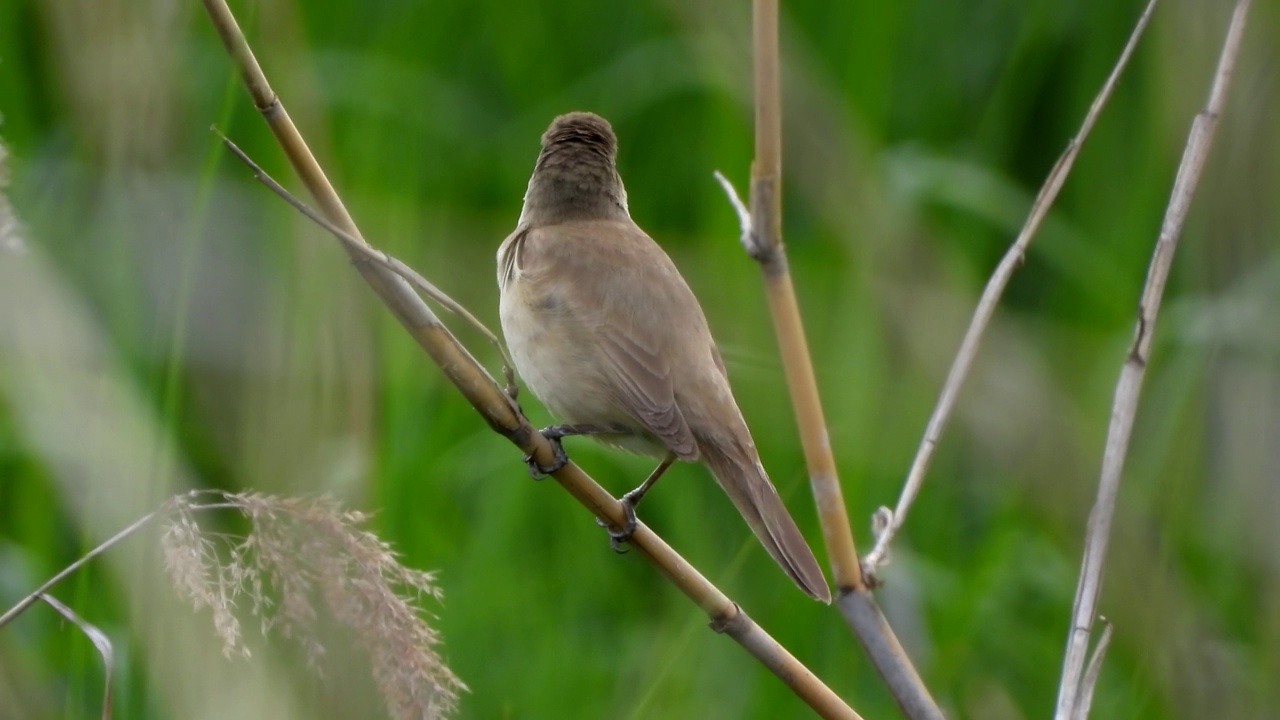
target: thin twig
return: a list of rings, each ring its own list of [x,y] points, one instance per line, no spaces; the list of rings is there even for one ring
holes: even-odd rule
[[[1024,262],[1026,250],[1052,205],[1071,170],[1080,149],[1110,97],[1122,71],[1126,66],[1153,13],[1157,0],[1150,0],[1114,67],[1089,109],[1079,130],[1053,167],[1032,206],[1026,222],[987,283],[948,375],[909,472],[895,509],[880,508],[878,514],[889,519],[877,537],[874,548],[863,560],[864,569],[872,575],[887,562],[890,543],[905,521],[908,512],[919,492],[941,436],[950,418],[963,385],[978,351],[982,339],[1006,286],[1015,272]]]
[[[0,629],[5,626],[37,601],[51,589],[89,562],[137,532],[159,516],[165,515],[172,507],[172,503],[167,503],[160,509],[146,514],[92,549],[60,571],[0,616]],[[209,494],[222,495],[219,490],[192,490],[180,497],[196,497]],[[217,509],[236,506],[225,504],[206,504],[199,509]]]
[[[555,455],[550,442],[529,423],[520,410],[396,272],[375,263],[355,263],[356,268],[391,311],[489,425],[541,465],[551,466]],[[729,634],[824,718],[857,718],[856,713],[777,642],[751,621],[741,609],[641,522],[630,541],[635,554],[651,562],[659,572],[699,606],[712,619],[712,627]],[[363,243],[361,234],[269,84],[230,11],[222,0],[204,0],[204,5],[230,57],[234,61],[255,104],[323,215],[353,238]],[[558,483],[594,515],[617,529],[626,522],[621,504],[573,463],[569,463],[552,475]]]
[[[92,643],[98,651],[103,662],[104,670],[104,686],[101,717],[105,720],[109,720],[112,716],[112,701],[111,684],[114,662],[114,656],[113,647],[108,637],[100,629],[84,620],[70,608],[52,596],[41,592],[37,598],[49,605],[65,619],[78,627],[81,631]]]
[[[1205,109],[1195,116],[1155,248],[1140,302],[1134,340],[1121,369],[1115,393],[1095,504],[1089,516],[1084,555],[1073,610],[1055,716],[1056,720],[1075,720],[1080,704],[1081,674],[1094,622],[1115,505],[1145,371],[1149,361],[1157,315],[1177,244],[1212,143],[1219,119],[1225,108],[1226,95],[1240,49],[1250,1],[1239,0],[1233,13]]]
[[[103,542],[56,574],[14,606],[0,616],[0,628],[2,628],[36,602],[52,588],[90,561],[112,547],[135,533],[157,517],[158,512],[152,512],[143,516],[130,525]]]
[[[416,289],[466,321],[489,341],[498,351],[503,361],[503,373],[508,395],[515,399],[517,391],[513,365],[503,345],[496,335],[467,309],[442,291],[416,271],[398,259],[357,239],[334,224],[304,203],[276,181],[238,146],[215,127],[210,129],[220,138],[225,147],[253,172],[254,177],[306,217],[336,237],[348,252],[360,256],[355,262],[365,261],[378,264],[400,276]]]
[[[1087,720],[1090,710],[1101,668],[1113,634],[1113,624],[1105,618],[1098,618],[1103,624],[1103,630],[1095,647],[1081,682],[1080,693],[1075,715],[1073,720]]]
[[[734,209],[740,225],[740,240],[745,250],[750,254],[754,245],[752,223],[749,209],[742,201],[733,184],[718,170],[714,170],[713,175],[723,190]]]

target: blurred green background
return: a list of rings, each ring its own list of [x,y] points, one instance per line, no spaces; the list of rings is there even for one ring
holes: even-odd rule
[[[439,570],[444,603],[428,603],[453,668],[470,687],[462,718],[804,718],[808,710],[636,556],[615,556],[591,517],[552,484],[530,482],[516,450],[489,430],[370,294],[334,242],[253,181],[207,131],[215,123],[290,187],[299,187],[249,104],[198,3],[155,0],[8,0],[0,5],[0,114],[25,254],[0,253],[0,610],[110,534],[187,486],[333,495],[377,514],[373,527],[415,567]],[[274,86],[372,242],[412,265],[496,328],[495,249],[515,223],[542,129],[561,111],[592,109],[613,121],[634,218],[669,251],[701,298],[765,463],[821,559],[824,555],[756,268],[738,247],[736,219],[711,176],[719,168],[744,189],[752,151],[749,2],[260,2],[232,5]],[[869,550],[869,514],[895,499],[976,298],[1120,51],[1142,6],[1113,0],[859,3],[796,1],[783,4],[786,237],[857,541]],[[1172,0],[1164,3],[1000,309],[918,504],[897,544],[879,599],[934,695],[953,718],[1044,718],[1053,707],[1086,519],[1094,495],[1114,384],[1134,329],[1135,307],[1186,133],[1207,94],[1230,4]],[[1280,258],[1277,6],[1257,2],[1227,112],[1174,265],[1125,474],[1100,608],[1117,628],[1095,700],[1094,718],[1280,718]],[[335,672],[314,681],[277,639],[247,660],[223,661],[207,616],[178,607],[164,583],[154,533],[135,538],[60,587],[56,595],[109,634],[116,648],[116,718],[375,717],[382,712],[362,659],[332,649]],[[642,517],[867,718],[897,717],[897,709],[835,611],[806,600],[772,565],[703,468],[682,466],[645,502]],[[103,670],[87,640],[41,606],[0,632],[0,719],[97,717]],[[571,455],[618,494],[641,480],[650,463],[571,440]],[[453,320],[457,333],[496,374],[495,352]],[[535,425],[551,421],[534,399],[524,399]]]

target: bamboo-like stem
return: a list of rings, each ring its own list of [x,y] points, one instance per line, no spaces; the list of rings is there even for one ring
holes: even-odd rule
[[[908,719],[942,720],[943,716],[876,604],[857,554],[818,391],[814,370],[788,265],[781,230],[782,181],[779,13],[777,0],[753,0],[753,30],[755,95],[755,156],[752,168],[749,214],[729,184],[723,181],[743,225],[742,239],[748,254],[760,264],[767,298],[829,558],[834,574],[838,607]]]
[[[750,230],[743,238],[748,254],[760,264],[768,302],[823,533],[824,541],[832,567],[837,592],[866,589],[855,547],[817,387],[816,380],[782,240],[781,225],[782,174],[781,169],[781,107],[779,87],[778,12],[777,0],[755,0],[753,21],[755,68],[755,149],[750,190]]]
[[[1227,93],[1242,41],[1251,0],[1239,0],[1235,6],[1206,106],[1194,119],[1150,264],[1140,301],[1134,338],[1121,369],[1115,392],[1095,503],[1088,520],[1085,548],[1068,637],[1055,716],[1055,720],[1076,720],[1082,703],[1082,674],[1094,622],[1116,500],[1145,372],[1149,361],[1157,317],[1176,247],[1225,105]]]
[[[555,455],[549,442],[523,417],[518,408],[400,276],[383,264],[356,262],[357,269],[390,310],[488,424],[543,466],[551,465]],[[753,622],[740,608],[641,522],[629,542],[638,555],[646,559],[711,618],[712,627],[733,637],[823,718],[859,718],[857,714],[793,656]],[[314,198],[322,214],[345,233],[363,242],[362,236],[268,83],[230,11],[222,0],[203,0],[207,12],[253,99],[294,169]],[[571,461],[553,475],[557,482],[594,515],[619,529],[625,521],[621,504]]]
[[[881,674],[908,718],[926,718],[939,720],[943,717],[876,604],[870,588],[865,587],[860,590],[845,590],[838,593],[836,603],[845,619]],[[718,170],[715,174],[740,220],[743,245],[750,251],[753,242],[752,215],[730,182]]]
[[[944,720],[944,716],[921,679],[878,606],[870,590],[843,593],[837,600],[838,607],[892,694],[905,716],[911,720]]]
[[[892,539],[901,528],[914,501],[918,495],[941,436],[951,416],[960,392],[978,352],[981,341],[1004,291],[1016,270],[1022,266],[1027,249],[1056,198],[1072,168],[1079,151],[1112,93],[1151,17],[1157,0],[1150,0],[1109,76],[1091,105],[1079,130],[1053,167],[1032,206],[1024,225],[988,281],[951,367],[912,464],[902,491],[893,512],[881,507],[880,514],[888,519],[873,548],[863,561],[865,571],[873,575],[886,561]]]

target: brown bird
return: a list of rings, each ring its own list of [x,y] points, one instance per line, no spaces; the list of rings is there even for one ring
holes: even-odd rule
[[[570,434],[589,434],[605,444],[664,459],[645,483],[622,498],[631,523],[614,540],[625,540],[634,529],[634,505],[674,460],[704,461],[771,556],[806,594],[829,604],[830,593],[822,571],[763,468],[751,436],[730,389],[725,367],[699,303],[667,254],[630,218],[625,189],[616,168],[616,139],[609,122],[594,114],[577,112],[557,117],[546,131],[516,229],[499,247],[497,258],[501,322],[514,364],[528,387],[565,424],[543,431],[553,441]]]

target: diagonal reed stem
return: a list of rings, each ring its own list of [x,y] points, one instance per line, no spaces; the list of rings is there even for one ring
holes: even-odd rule
[[[1079,130],[1053,167],[1034,202],[1022,229],[988,281],[948,374],[894,510],[881,509],[881,516],[888,519],[872,550],[864,559],[864,568],[873,575],[886,562],[892,539],[904,524],[909,511],[920,491],[937,446],[954,409],[961,390],[976,357],[983,337],[1003,293],[1013,275],[1025,260],[1026,251],[1066,180],[1081,148],[1110,97],[1153,13],[1157,0],[1150,0],[1138,21],[1110,74],[1092,103]]]

